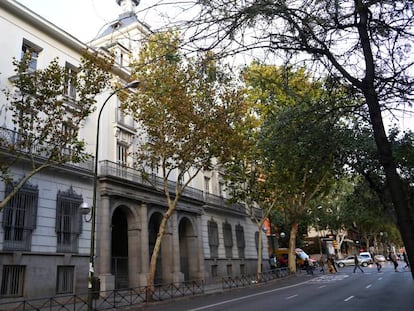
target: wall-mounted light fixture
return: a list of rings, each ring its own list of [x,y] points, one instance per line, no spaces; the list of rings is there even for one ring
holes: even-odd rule
[[[80,208],[80,212],[83,216],[84,220],[87,222],[91,222],[92,218],[92,216],[91,214],[88,218],[89,213],[90,215],[91,210],[91,206],[86,202],[82,202],[79,207]]]

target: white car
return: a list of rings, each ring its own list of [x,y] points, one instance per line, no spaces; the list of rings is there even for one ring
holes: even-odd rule
[[[385,262],[386,260],[385,256],[381,255],[375,255],[374,257],[375,261],[381,262]]]
[[[373,264],[373,262],[374,262],[372,257],[370,253],[371,252],[360,252],[359,256],[365,259],[370,263],[368,264]]]

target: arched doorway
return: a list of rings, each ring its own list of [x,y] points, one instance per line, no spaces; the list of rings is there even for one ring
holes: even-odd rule
[[[149,263],[155,247],[157,236],[162,218],[162,214],[160,213],[154,213],[151,217],[149,221],[148,227],[149,251]],[[154,279],[154,284],[162,284],[163,282],[162,271],[162,250],[161,248],[158,254],[156,265],[156,269]],[[162,244],[161,247],[162,249]]]
[[[194,233],[194,229],[192,223],[188,218],[185,217],[180,220],[179,226],[179,236],[180,258],[180,269],[181,273],[183,273],[185,281],[193,280],[197,278],[198,259],[197,244],[197,238]]]
[[[129,287],[128,256],[128,226],[127,217],[125,213],[122,208],[117,208],[114,213],[112,217],[112,249],[111,254],[112,258],[111,263],[111,272],[115,278],[115,289],[127,288]]]

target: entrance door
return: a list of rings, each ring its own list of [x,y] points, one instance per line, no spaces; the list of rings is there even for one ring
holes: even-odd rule
[[[111,272],[115,277],[115,289],[121,289],[129,287],[128,269],[128,229],[127,218],[125,214],[121,208],[117,208],[114,213],[112,219],[112,257]]]

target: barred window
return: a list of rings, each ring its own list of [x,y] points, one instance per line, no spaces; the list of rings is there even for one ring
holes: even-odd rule
[[[30,251],[32,233],[36,226],[38,199],[38,187],[26,183],[11,199],[7,204],[4,209],[3,219],[2,223],[4,231],[4,250],[19,250]],[[13,185],[6,185],[6,195],[10,193],[13,189]]]
[[[117,146],[117,160],[119,164],[123,166],[127,166],[128,162],[128,151],[129,147],[127,145],[120,143],[118,143]]]
[[[83,200],[81,195],[76,194],[71,187],[67,192],[63,192],[59,191],[57,195],[56,220],[56,224],[55,228],[57,235],[57,252],[65,252],[74,253],[78,252],[78,238],[82,230],[82,216],[79,207]]]
[[[239,225],[236,225],[235,229],[236,233],[236,240],[238,251],[239,258],[245,258],[245,243],[244,230],[243,226]]]
[[[69,294],[74,292],[74,273],[75,269],[74,266],[58,266],[57,269],[57,281],[56,290],[57,294]]]
[[[25,266],[15,265],[4,265],[3,267],[1,280],[0,297],[19,297],[23,296]]]
[[[218,234],[218,226],[216,222],[212,220],[208,222],[208,238],[210,249],[210,257],[213,258],[218,258],[219,237]]]
[[[232,258],[233,256],[232,252],[233,244],[232,229],[230,224],[228,223],[223,223],[223,228],[224,244],[225,248],[226,258]]]

